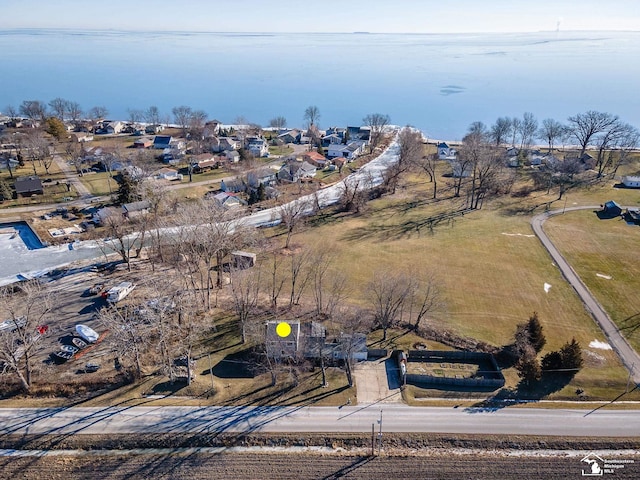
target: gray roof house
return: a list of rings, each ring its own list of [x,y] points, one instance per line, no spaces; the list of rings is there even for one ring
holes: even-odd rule
[[[161,149],[163,150],[169,147],[171,143],[172,137],[168,135],[156,135],[154,139],[153,146],[154,149]]]
[[[17,195],[21,195],[24,197],[28,197],[34,194],[44,194],[42,183],[38,176],[28,176],[26,177],[20,177],[15,180],[14,186]]]
[[[279,336],[276,330],[277,326],[280,322],[274,321],[267,322],[265,326],[266,332],[265,340],[266,352],[269,357],[280,360],[287,358],[294,358],[298,353],[300,345],[300,322],[296,320],[287,322],[291,326],[291,331],[288,336],[284,337]]]
[[[317,172],[316,167],[305,161],[301,162],[291,161],[281,167],[277,174],[277,178],[282,181],[289,182],[297,182],[306,178],[311,178],[315,176]]]

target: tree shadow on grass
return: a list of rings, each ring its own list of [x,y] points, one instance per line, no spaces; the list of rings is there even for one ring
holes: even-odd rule
[[[570,383],[573,378],[574,374],[552,373],[546,373],[539,381],[528,384],[522,380],[515,389],[503,388],[494,395],[465,409],[466,413],[476,413],[496,411],[516,404],[536,402],[545,398],[549,395],[560,390]]]
[[[255,378],[255,372],[252,366],[253,366],[250,349],[246,349],[239,352],[233,353],[228,355],[214,366],[210,369],[205,370],[200,374],[205,375],[213,373],[216,377],[229,379],[234,378]]]

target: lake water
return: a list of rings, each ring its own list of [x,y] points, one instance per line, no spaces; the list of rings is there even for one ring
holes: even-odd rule
[[[302,126],[305,107],[316,104],[321,112],[320,127],[359,124],[366,113],[387,113],[394,124],[413,124],[434,139],[459,139],[472,121],[480,120],[490,124],[500,115],[516,116],[530,110],[541,120],[549,116],[563,121],[570,115],[592,109],[611,112],[640,127],[640,61],[640,32],[554,32],[527,34],[408,35],[398,34],[265,34],[165,33],[23,30],[0,32],[0,109],[30,99],[50,100],[58,96],[79,102],[84,109],[104,104],[113,118],[127,119],[127,109],[143,109],[155,104],[166,116],[178,104],[206,111],[209,116],[230,124],[241,115],[251,122],[267,125],[270,118],[283,115],[291,127]]]

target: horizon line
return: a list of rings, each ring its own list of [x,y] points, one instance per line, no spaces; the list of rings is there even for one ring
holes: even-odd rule
[[[188,30],[138,29],[120,28],[96,28],[74,27],[0,27],[0,32],[21,31],[56,31],[75,32],[80,31],[91,32],[132,33],[199,34],[233,34],[256,35],[282,35],[286,34],[301,35],[449,35],[482,34],[508,35],[517,34],[552,33],[603,33],[607,32],[624,33],[640,33],[640,29],[635,30],[627,29],[594,29],[527,30],[521,31],[463,31],[441,32],[421,32],[417,31],[397,32],[367,31],[318,31],[314,32],[292,31],[242,31]]]

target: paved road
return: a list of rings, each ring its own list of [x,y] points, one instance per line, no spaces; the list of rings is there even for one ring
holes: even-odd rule
[[[475,434],[586,436],[638,437],[640,430],[640,412],[632,410],[553,410],[529,408],[489,409],[479,408],[411,407],[395,404],[371,404],[343,407],[118,407],[98,408],[77,407],[65,409],[0,409],[0,434],[85,434],[150,433],[281,432],[370,432],[372,423],[377,425],[382,408],[383,432],[421,432]]]
[[[633,381],[640,386],[640,357],[621,334],[618,328],[576,273],[556,248],[544,231],[543,224],[549,217],[560,214],[566,211],[585,210],[600,210],[601,206],[580,206],[547,212],[535,216],[531,221],[532,228],[559,268],[565,278],[572,286],[604,333],[612,347],[616,352],[625,366],[632,374]]]

